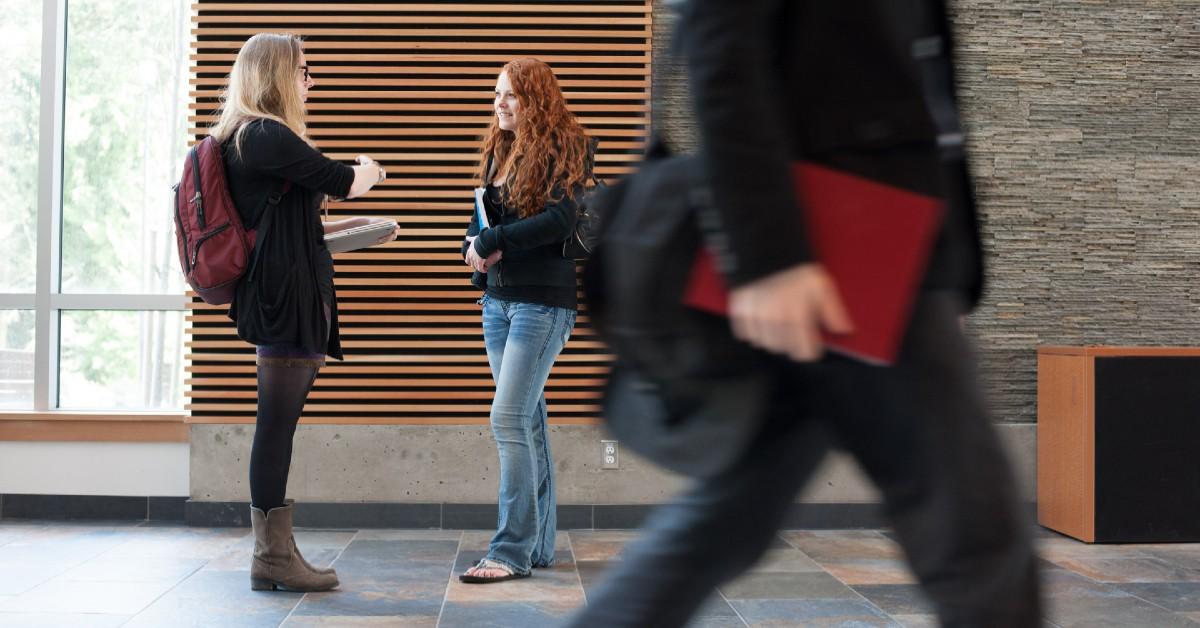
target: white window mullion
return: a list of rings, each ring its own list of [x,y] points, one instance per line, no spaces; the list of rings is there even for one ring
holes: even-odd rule
[[[66,0],[43,0],[43,25],[40,92],[37,259],[34,304],[36,323],[35,340],[34,407],[36,411],[53,410],[57,405],[59,312],[52,307],[52,295],[59,290],[63,164],[63,126],[65,86],[64,77],[66,28]]]
[[[35,309],[36,305],[35,295],[20,293],[0,293],[0,310],[26,310]]]
[[[184,295],[130,294],[51,294],[50,307],[55,310],[121,310],[126,311],[185,310],[190,299]]]

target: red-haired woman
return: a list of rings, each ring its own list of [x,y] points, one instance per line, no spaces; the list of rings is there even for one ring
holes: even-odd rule
[[[550,566],[554,557],[556,526],[554,477],[546,425],[547,415],[543,389],[554,361],[565,344],[576,322],[576,268],[573,260],[562,257],[562,243],[572,234],[588,168],[589,141],[578,121],[568,110],[557,80],[548,65],[535,59],[518,59],[506,64],[497,79],[494,104],[495,115],[482,145],[481,165],[482,205],[471,220],[462,249],[465,262],[476,270],[471,282],[483,290],[483,329],[487,353],[496,386],[490,420],[500,459],[498,530],[492,538],[487,556],[459,577],[463,582],[484,583],[528,577],[532,568]],[[486,213],[487,223],[480,221],[480,211]]]

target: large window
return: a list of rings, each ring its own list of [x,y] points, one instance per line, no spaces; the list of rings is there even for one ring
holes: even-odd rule
[[[40,37],[42,21],[41,3],[18,0],[0,0],[0,64],[0,111],[5,112],[5,123],[0,125],[0,189],[5,190],[5,201],[0,203],[0,288],[0,364],[0,408],[31,407],[33,403],[34,337],[33,295],[35,283],[35,259],[37,232],[39,105],[41,64]]]
[[[5,16],[0,22],[0,77],[0,110],[5,112],[5,123],[0,126],[0,189],[5,190],[5,201],[0,204],[0,257],[4,262],[0,267],[0,293],[33,292],[36,231],[40,58],[41,3],[18,0],[0,0],[0,11]]]
[[[0,408],[14,408],[31,407],[33,402],[34,342],[34,318],[32,310],[0,310]]]
[[[173,0],[69,0],[67,22],[65,133],[61,285],[63,292],[181,294],[184,288],[173,243],[169,185],[186,149],[188,3]]]
[[[0,73],[0,111],[6,112],[6,123],[0,126],[0,182],[8,197],[0,206],[0,381],[0,409],[171,410],[183,408],[182,350],[184,286],[175,261],[169,191],[186,150],[190,3],[186,0],[0,0]]]
[[[147,409],[172,409],[180,406],[183,350],[181,341],[183,317],[179,311],[64,311],[61,315],[60,403],[63,407],[80,408],[93,407]]]

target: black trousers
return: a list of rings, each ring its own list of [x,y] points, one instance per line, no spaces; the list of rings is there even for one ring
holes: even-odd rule
[[[644,532],[570,625],[593,627],[641,626],[659,628],[683,626],[714,588],[751,567],[768,547],[800,490],[834,441],[851,453],[882,492],[886,513],[911,566],[945,626],[992,626],[1009,628],[1040,625],[1041,608],[1030,524],[1019,507],[1016,485],[980,397],[969,350],[958,325],[962,299],[951,293],[926,293],[920,298],[897,365],[883,369],[832,355],[815,364],[782,363],[788,384],[776,391],[772,415],[753,449],[734,469],[714,479],[699,482],[674,501],[655,510],[644,527]]]

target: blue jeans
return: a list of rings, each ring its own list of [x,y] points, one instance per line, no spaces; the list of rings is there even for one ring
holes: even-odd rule
[[[552,463],[546,424],[547,416],[544,387],[554,361],[564,346],[575,324],[576,312],[571,309],[502,300],[486,296],[483,300],[483,332],[490,366],[496,386],[490,420],[500,459],[498,528],[490,544],[488,558],[507,565],[519,573],[528,573],[532,567],[544,567],[553,564],[556,529],[556,504]]]

